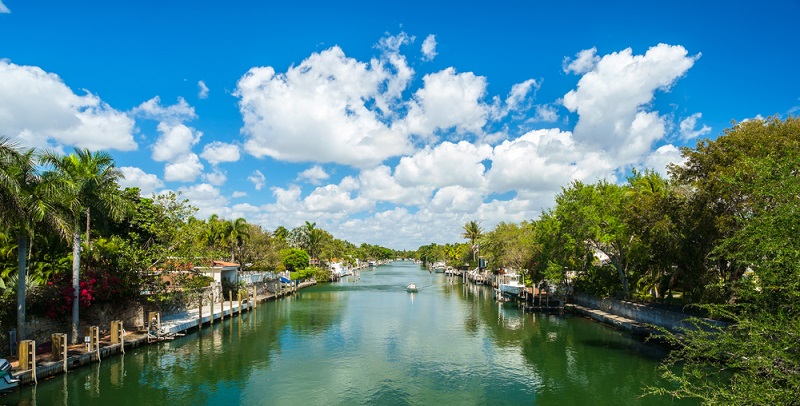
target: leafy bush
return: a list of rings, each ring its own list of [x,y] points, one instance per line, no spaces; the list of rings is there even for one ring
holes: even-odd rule
[[[187,279],[183,285],[184,289],[192,290],[206,288],[214,281],[213,277],[199,274]]]
[[[575,278],[574,285],[576,290],[601,297],[614,297],[618,292],[622,292],[622,285],[616,270],[613,266],[607,265],[602,266],[590,266],[585,273],[581,273]]]
[[[297,248],[290,248],[280,251],[281,262],[285,265],[286,269],[292,272],[299,270],[305,270],[309,266],[310,258],[306,252]]]
[[[331,278],[331,271],[327,269],[319,268],[313,268],[313,272],[311,274],[316,281],[319,282],[330,282]]]

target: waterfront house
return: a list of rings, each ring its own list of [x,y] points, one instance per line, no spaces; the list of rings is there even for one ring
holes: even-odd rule
[[[238,283],[240,266],[238,263],[215,260],[211,262],[211,266],[196,266],[195,270],[202,274],[213,278],[215,282],[220,283],[224,281],[228,283],[234,284]]]

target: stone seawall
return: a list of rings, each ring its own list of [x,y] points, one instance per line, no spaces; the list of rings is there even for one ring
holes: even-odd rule
[[[661,327],[673,332],[678,332],[682,329],[687,328],[691,328],[693,325],[686,320],[692,316],[682,313],[657,308],[644,304],[608,298],[599,298],[587,294],[576,292],[573,296],[573,302],[578,305],[588,308],[598,309],[608,313],[626,318],[636,322]],[[713,324],[723,325],[724,323],[712,320],[707,320]]]

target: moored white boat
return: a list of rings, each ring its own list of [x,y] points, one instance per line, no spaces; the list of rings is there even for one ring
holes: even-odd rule
[[[350,270],[347,266],[340,262],[335,262],[330,264],[331,275],[333,279],[340,279],[345,277],[351,274]]]
[[[498,298],[503,297],[505,298],[516,297],[523,291],[524,287],[524,283],[520,283],[520,275],[516,273],[507,273],[506,275],[501,275],[497,290]]]

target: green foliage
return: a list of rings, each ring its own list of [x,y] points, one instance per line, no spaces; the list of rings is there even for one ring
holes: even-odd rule
[[[320,268],[315,266],[312,271],[310,276],[314,278],[318,282],[331,282],[331,272],[327,269]]]
[[[757,120],[737,125],[715,141],[699,142],[697,150],[684,150],[688,158],[686,166],[675,169],[681,179],[690,183],[698,190],[692,199],[697,209],[692,213],[713,219],[713,248],[710,254],[709,279],[721,286],[728,299],[725,304],[705,306],[713,313],[729,321],[726,327],[704,324],[703,320],[694,320],[699,328],[685,331],[681,337],[664,332],[666,339],[677,348],[661,367],[662,375],[673,383],[674,388],[649,388],[649,393],[698,398],[709,404],[797,404],[797,395],[800,391],[800,261],[800,240],[797,236],[800,226],[800,182],[797,171],[800,166],[800,120],[792,117],[784,121],[773,118],[765,121]]]
[[[586,267],[585,272],[578,274],[573,283],[577,290],[597,296],[602,297],[615,297],[622,289],[622,285],[615,268],[608,265],[593,266]]]
[[[305,270],[309,266],[310,258],[306,252],[298,248],[287,248],[280,252],[281,261],[290,272],[296,272],[299,270]]]
[[[260,226],[252,224],[248,224],[249,229],[248,232],[249,237],[241,247],[239,252],[241,264],[245,270],[262,272],[267,271],[276,272],[280,264],[279,253],[280,250],[286,248],[285,241],[271,237],[269,233],[263,230]]]
[[[481,255],[487,259],[493,268],[512,268],[516,270],[528,270],[532,277],[535,273],[536,257],[540,254],[541,246],[537,238],[535,223],[524,221],[519,224],[501,222],[491,232],[484,234],[480,241]],[[536,273],[536,280],[541,280],[541,275]]]
[[[193,275],[188,281],[183,284],[183,289],[193,290],[207,288],[214,280],[212,277],[204,275]]]
[[[309,267],[307,268],[296,271],[290,273],[290,278],[293,280],[304,280],[312,278],[318,282],[331,282],[331,274],[329,270],[323,268],[317,267]]]

